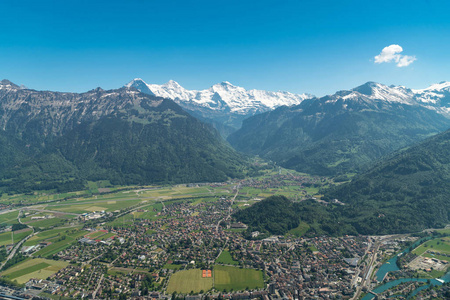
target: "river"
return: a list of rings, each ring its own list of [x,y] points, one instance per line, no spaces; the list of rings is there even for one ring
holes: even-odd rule
[[[414,249],[423,242],[433,237],[429,237],[418,240],[414,244],[392,258],[380,267],[376,274],[377,280],[381,282],[384,278],[388,272],[400,270],[397,265],[397,260],[399,256],[409,252],[409,249]],[[372,291],[378,294],[387,290],[399,284],[406,282],[427,282],[427,279],[415,278],[405,278],[403,279],[399,279],[388,282],[385,284],[377,287]],[[410,297],[416,295],[419,291],[427,288],[431,285],[442,285],[442,282],[432,279],[428,285],[422,286],[418,288],[414,291]],[[444,282],[450,282],[450,272],[449,272],[439,279]],[[371,294],[367,294],[362,300],[366,300],[373,299],[375,296]]]

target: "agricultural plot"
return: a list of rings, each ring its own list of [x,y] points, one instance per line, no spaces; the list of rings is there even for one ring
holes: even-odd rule
[[[61,261],[56,261],[40,258],[34,259],[29,259],[21,263],[10,268],[2,273],[2,275],[10,280],[15,281],[20,284],[27,282],[31,278],[45,279],[68,265],[69,263]]]
[[[24,246],[32,246],[44,241],[52,241],[52,239],[56,239],[60,236],[65,234],[67,232],[67,228],[62,228],[58,229],[54,229],[41,232],[35,235],[29,239],[24,243]],[[77,228],[72,228],[75,229]]]
[[[32,229],[28,228],[20,230],[13,232],[9,232],[1,233],[0,236],[0,246],[11,244],[12,240],[12,238],[14,239],[14,243],[16,243],[18,242],[27,236],[32,233]]]
[[[210,290],[213,286],[213,278],[202,278],[202,270],[198,269],[191,269],[177,272],[171,276],[169,283],[167,287],[167,292],[170,293],[176,292],[179,293],[184,293],[186,294],[192,291],[195,293],[199,293],[201,290],[206,291]]]
[[[17,218],[19,212],[17,211],[10,211],[12,212],[8,212],[0,214],[0,224],[5,225],[5,224],[8,225],[16,224],[18,223]]]
[[[235,291],[247,289],[264,288],[264,283],[262,271],[251,269],[243,269],[235,267],[225,266],[215,266],[214,269],[214,288],[219,291],[226,290],[228,291],[233,290]]]
[[[81,230],[82,231],[77,231],[74,233],[62,236],[58,238],[55,242],[48,246],[40,250],[33,254],[33,256],[38,257],[50,257],[55,254],[69,247],[78,241],[78,239],[87,233],[87,231]]]
[[[52,227],[59,226],[63,225],[66,221],[66,219],[54,218],[48,218],[50,219],[46,219],[35,221],[26,224],[37,228],[46,229]]]

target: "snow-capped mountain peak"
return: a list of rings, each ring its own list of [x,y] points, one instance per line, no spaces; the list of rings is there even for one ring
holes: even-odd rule
[[[5,80],[0,81],[0,89],[11,90],[17,90],[22,88],[8,80],[4,79]]]
[[[420,90],[414,90],[417,92],[434,91],[438,91],[449,90],[450,88],[450,82],[444,81],[441,82],[436,84],[433,84],[429,86],[430,87]]]
[[[374,82],[368,82],[364,84],[353,89],[342,98],[346,100],[347,99],[359,99],[363,98],[367,101],[382,101],[392,103],[415,104],[413,97],[414,95],[412,91],[402,86],[389,86],[382,84]]]
[[[312,95],[302,94],[299,95],[286,92],[271,92],[260,90],[247,90],[242,87],[236,86],[227,81],[222,82],[214,85],[208,89],[202,90],[187,90],[175,81],[171,80],[163,85],[147,84],[141,79],[137,78],[124,86],[129,87],[134,87],[143,92],[149,94],[172,99],[185,108],[188,105],[191,110],[196,106],[206,109],[228,111],[241,115],[252,115],[258,112],[262,112],[270,110],[283,105],[293,105],[298,104],[305,99],[312,98]]]

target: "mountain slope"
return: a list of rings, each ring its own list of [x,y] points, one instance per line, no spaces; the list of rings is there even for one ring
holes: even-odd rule
[[[355,210],[354,220],[358,220],[361,216],[365,215],[365,222],[354,223],[360,233],[376,232],[380,234],[387,232],[417,231],[427,228],[441,227],[450,222],[450,203],[448,199],[448,192],[450,188],[450,129],[406,150],[397,154],[364,173],[354,178],[350,183],[342,185],[327,193],[328,198],[336,198],[345,203],[349,206],[348,210]]]
[[[2,129],[0,136],[1,154],[5,157],[0,160],[0,175],[2,190],[29,191],[35,189],[57,188],[62,189],[79,188],[85,180],[95,180],[106,179],[116,184],[139,184],[179,182],[212,181],[225,180],[229,177],[238,177],[242,175],[243,158],[224,142],[215,130],[191,116],[171,100],[144,94],[132,88],[105,91],[99,88],[82,94],[41,91],[21,89],[4,80],[0,86],[0,125]]]
[[[298,95],[287,92],[272,92],[260,90],[246,90],[241,87],[235,86],[226,81],[215,85],[208,89],[199,91],[185,89],[176,82],[171,80],[167,83],[162,85],[150,84],[145,83],[142,79],[136,78],[127,84],[126,87],[133,87],[147,94],[171,99],[195,116],[200,118],[217,126],[219,129],[225,125],[224,132],[228,132],[233,131],[241,127],[242,120],[249,116],[268,111],[284,105],[289,106],[297,104],[312,96],[305,94]]]
[[[391,152],[402,148],[446,129],[450,126],[450,120],[433,109],[424,107],[412,91],[401,87],[390,87],[370,82],[349,91],[340,91],[333,95],[317,99],[309,99],[296,106],[279,108],[273,111],[258,115],[245,120],[241,129],[229,136],[228,141],[238,150],[253,154],[257,154],[280,163],[284,167],[304,172],[322,175],[331,175],[348,172],[358,172],[374,161]]]

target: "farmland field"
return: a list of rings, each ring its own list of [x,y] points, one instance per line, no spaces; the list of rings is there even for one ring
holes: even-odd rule
[[[64,249],[69,247],[74,243],[76,243],[78,239],[87,233],[87,231],[82,230],[65,236],[65,238],[59,241],[57,241],[50,245],[40,250],[33,254],[33,256],[49,257],[55,254]]]
[[[11,280],[16,280],[19,284],[27,282],[31,278],[45,279],[68,265],[67,262],[60,261],[56,261],[40,258],[34,259],[29,259],[3,272],[2,275],[6,277]]]
[[[24,246],[30,246],[35,245],[43,241],[53,239],[64,234],[66,231],[67,233],[67,228],[61,228],[59,229],[55,229],[44,231],[39,233],[27,240],[24,244]],[[73,229],[80,228],[78,227],[74,227]]]
[[[29,223],[27,223],[31,226],[39,228],[48,228],[53,226],[62,225],[67,221],[65,219],[55,218],[50,218],[48,219],[40,220]]]
[[[16,243],[18,242],[30,234],[31,234],[32,230],[33,229],[28,228],[27,229],[16,231],[14,233],[14,242]],[[0,233],[0,246],[6,245],[11,243],[11,232]]]
[[[11,211],[13,212],[8,212],[0,214],[0,224],[6,224],[10,225],[18,223],[17,219],[18,213],[18,211]]]
[[[172,275],[169,282],[167,289],[167,293],[172,293],[175,291],[178,293],[190,293],[192,290],[195,294],[201,291],[201,290],[206,291],[210,290],[213,285],[213,278],[203,278],[201,269],[192,269],[188,270],[180,271]]]
[[[220,266],[216,265],[214,268],[214,275],[215,279],[214,286],[215,289],[220,291],[225,290],[230,291],[231,289],[235,291],[239,290],[243,290],[247,288],[253,289],[256,288],[263,288],[264,286],[262,271],[251,269],[243,269],[235,267],[225,266]]]

